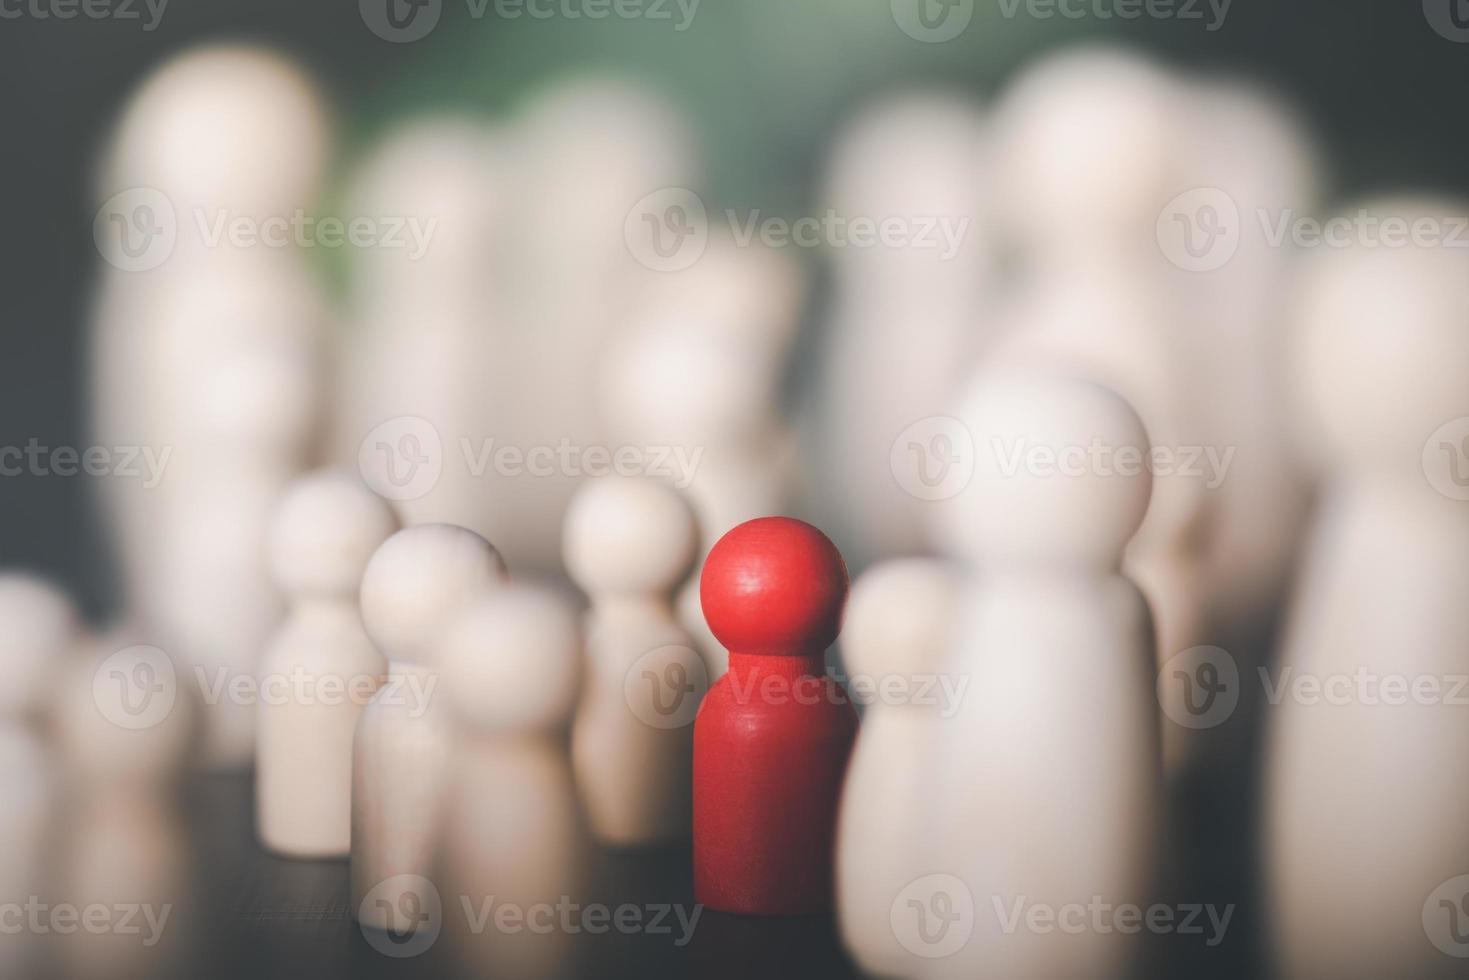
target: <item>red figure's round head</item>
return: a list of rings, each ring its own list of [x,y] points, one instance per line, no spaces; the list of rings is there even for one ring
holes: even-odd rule
[[[809,655],[823,651],[833,643],[839,631],[849,580],[844,560],[834,544],[818,528],[787,517],[763,517],[740,524],[725,534],[714,546],[704,564],[700,586],[701,603],[708,624],[718,641],[731,652],[767,655]]]

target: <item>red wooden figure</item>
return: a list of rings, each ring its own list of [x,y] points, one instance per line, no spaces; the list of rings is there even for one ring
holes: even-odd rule
[[[812,525],[786,517],[765,517],[741,524],[724,535],[711,551],[701,572],[701,601],[708,626],[729,653],[729,672],[710,688],[698,712],[694,732],[693,847],[696,900],[713,910],[754,915],[783,915],[821,912],[832,902],[834,837],[839,794],[859,722],[844,690],[824,670],[824,652],[838,634],[849,583],[845,564],[834,544]]]

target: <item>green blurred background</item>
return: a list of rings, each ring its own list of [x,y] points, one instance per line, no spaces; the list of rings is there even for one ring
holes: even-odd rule
[[[1303,109],[1326,150],[1337,196],[1400,185],[1463,191],[1468,143],[1458,113],[1469,78],[1469,46],[1436,33],[1428,13],[1455,0],[1236,0],[1213,31],[1208,7],[1200,3],[1201,19],[1031,16],[1024,9],[1010,17],[997,0],[975,0],[972,22],[952,41],[925,44],[899,30],[890,0],[701,0],[683,31],[680,7],[668,3],[669,19],[505,19],[492,5],[476,18],[466,0],[444,0],[441,19],[427,37],[412,43],[390,43],[369,30],[356,3],[289,0],[172,0],[153,31],[136,20],[40,17],[9,0],[0,5],[0,184],[5,193],[0,314],[5,384],[0,385],[0,444],[80,445],[86,436],[82,373],[88,293],[98,262],[91,240],[94,163],[121,102],[144,74],[172,53],[204,40],[239,39],[265,42],[294,55],[315,72],[337,107],[342,141],[337,174],[376,132],[397,119],[438,108],[498,115],[512,110],[544,82],[582,71],[619,71],[649,83],[684,110],[702,146],[709,205],[794,215],[809,206],[825,146],[857,106],[882,93],[911,88],[957,88],[984,99],[1037,51],[1092,35],[1126,40],[1177,64],[1258,78]],[[0,479],[0,508],[23,519],[0,520],[0,552],[8,564],[32,567],[64,581],[94,610],[106,602],[108,564],[81,479]]]

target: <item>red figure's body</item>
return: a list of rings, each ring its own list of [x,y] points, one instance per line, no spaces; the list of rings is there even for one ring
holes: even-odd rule
[[[782,915],[820,912],[831,906],[835,823],[841,787],[857,727],[857,716],[844,691],[824,671],[824,650],[837,638],[848,585],[847,571],[837,548],[817,529],[795,519],[772,517],[747,522],[729,531],[712,549],[701,575],[701,601],[710,629],[730,652],[728,673],[709,690],[697,715],[694,734],[694,866],[696,899],[711,909],[751,915]]]

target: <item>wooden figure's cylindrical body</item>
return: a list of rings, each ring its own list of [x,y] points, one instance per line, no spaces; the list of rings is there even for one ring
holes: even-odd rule
[[[857,729],[857,715],[839,685],[824,673],[823,657],[760,656],[731,652],[729,672],[712,688],[695,722],[695,889],[699,901],[712,909],[749,914],[805,914],[829,909],[832,898],[833,835],[842,781]]]
[[[696,717],[694,736],[694,871],[696,900],[713,910],[753,915],[789,915],[821,912],[832,905],[835,825],[842,782],[857,730],[857,716],[845,692],[824,670],[824,651],[837,634],[847,589],[847,572],[837,549],[816,528],[788,518],[764,518],[735,527],[712,549],[701,578],[702,601],[710,628],[730,652],[728,673],[711,688]]]

